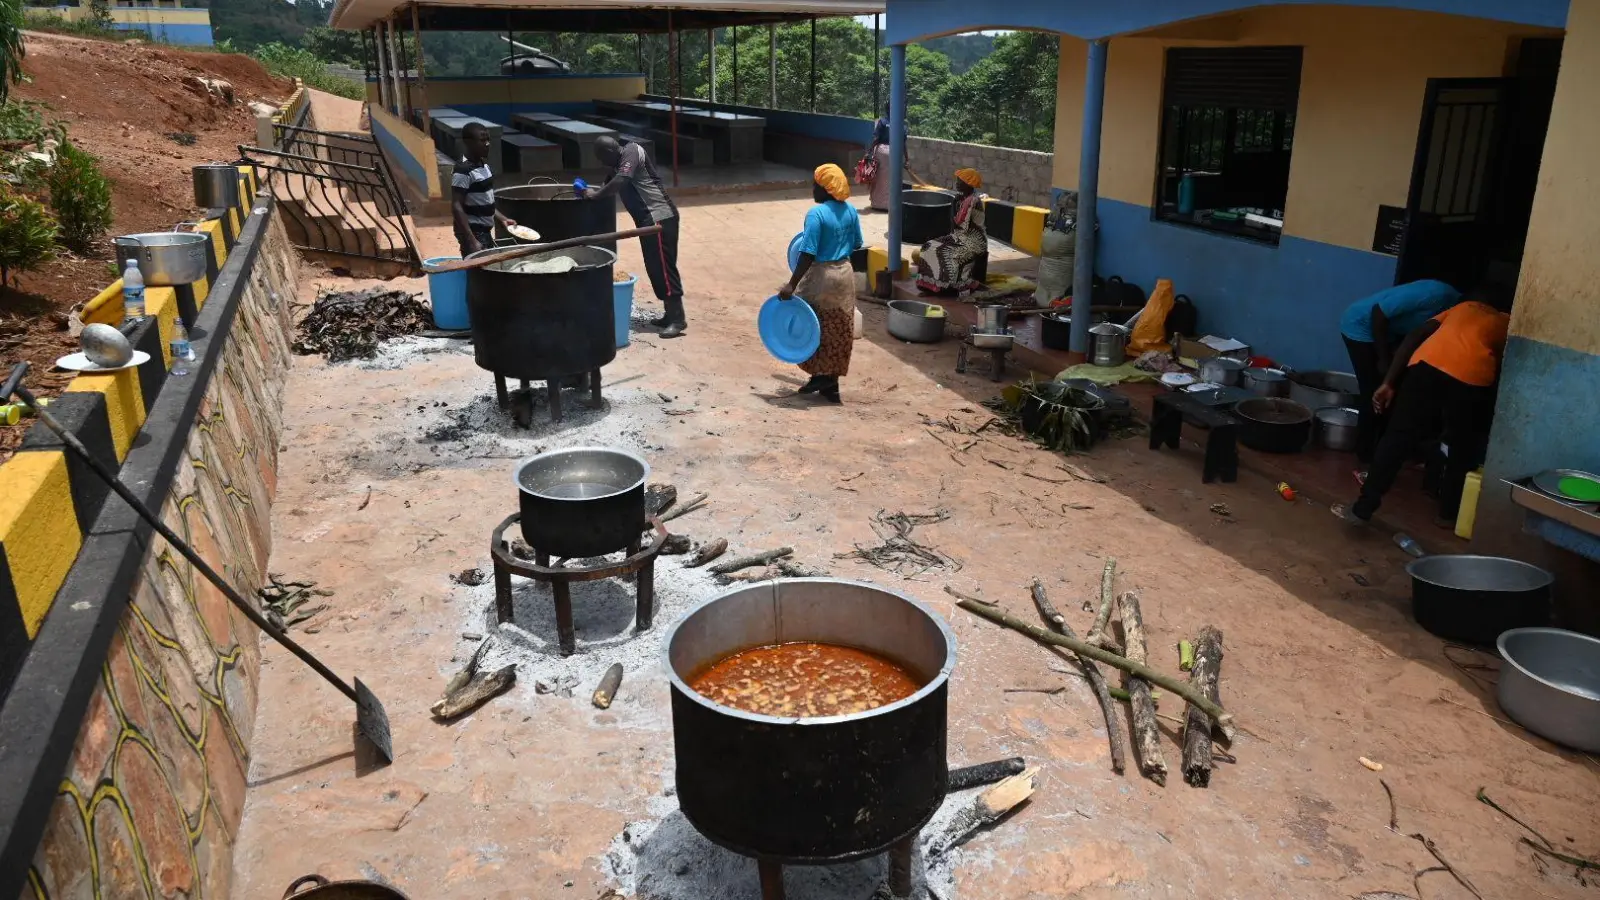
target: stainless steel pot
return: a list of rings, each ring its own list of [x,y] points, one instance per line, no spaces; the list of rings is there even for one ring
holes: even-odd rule
[[[1006,329],[1006,322],[1011,308],[1004,305],[983,305],[977,307],[978,319],[978,330],[983,333],[992,334],[1003,333]]]
[[[1495,644],[1505,662],[1499,670],[1497,693],[1498,703],[1511,719],[1547,739],[1579,751],[1600,753],[1600,639],[1557,628],[1519,628],[1502,633]]]
[[[369,881],[348,881],[332,882],[319,875],[307,875],[290,884],[282,899],[299,898],[303,900],[407,900],[406,896],[397,890]]]
[[[1200,361],[1198,371],[1201,381],[1233,387],[1239,386],[1241,374],[1247,367],[1247,363],[1234,359],[1219,356],[1207,358]]]
[[[240,200],[239,172],[236,166],[226,164],[203,164],[192,168],[195,203],[201,209],[221,209],[238,207]]]
[[[919,343],[933,343],[944,340],[946,317],[925,315],[932,305],[912,300],[894,300],[889,303],[887,329],[892,336],[908,342]]]
[[[1102,323],[1089,328],[1091,345],[1090,350],[1090,362],[1096,366],[1111,367],[1122,365],[1126,360],[1126,346],[1128,338],[1128,332],[1124,327],[1110,323]]]
[[[1296,373],[1290,376],[1289,398],[1313,410],[1331,407],[1355,407],[1359,405],[1359,386],[1354,374],[1332,371],[1310,371]]]
[[[114,238],[119,273],[126,268],[128,259],[136,259],[146,286],[173,286],[193,283],[207,274],[207,245],[211,240],[210,234],[173,231],[127,235]]]
[[[635,545],[646,525],[645,485],[650,469],[645,460],[633,453],[615,448],[581,447],[543,452],[519,464],[512,477],[519,493],[520,525],[525,541],[538,552],[569,558],[595,557]]]
[[[1316,411],[1314,415],[1317,423],[1320,443],[1327,449],[1342,452],[1354,451],[1357,443],[1357,431],[1359,420],[1359,412],[1355,409],[1347,407],[1328,407]]]
[[[1253,367],[1244,369],[1240,375],[1240,386],[1259,396],[1282,397],[1287,395],[1289,386],[1287,376],[1281,370]]]

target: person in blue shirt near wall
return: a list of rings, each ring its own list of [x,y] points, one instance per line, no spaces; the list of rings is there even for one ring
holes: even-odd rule
[[[1362,467],[1357,479],[1364,479],[1364,470],[1372,460],[1386,423],[1385,414],[1374,409],[1373,396],[1388,372],[1396,349],[1408,334],[1461,301],[1462,293],[1444,281],[1418,280],[1383,290],[1355,302],[1341,315],[1340,328],[1359,386],[1359,417],[1356,452]]]
[[[821,341],[816,353],[799,367],[812,378],[798,390],[800,394],[818,394],[832,403],[840,403],[839,379],[848,374],[854,339],[855,279],[850,255],[864,244],[858,212],[848,201],[851,195],[849,182],[840,166],[831,163],[818,167],[814,173],[814,206],[806,213],[798,262],[788,282],[779,288],[779,297],[792,303],[797,298],[813,307],[821,324]]]

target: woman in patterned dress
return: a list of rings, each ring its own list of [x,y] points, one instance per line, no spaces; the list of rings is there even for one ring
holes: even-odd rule
[[[814,170],[814,205],[806,215],[798,263],[789,281],[779,289],[779,295],[785,302],[797,297],[812,306],[821,324],[821,342],[813,356],[799,366],[812,378],[798,390],[800,394],[818,394],[830,402],[840,403],[839,379],[848,374],[853,342],[855,278],[850,259],[852,253],[864,244],[858,213],[849,202],[850,184],[841,167],[828,163]]]
[[[989,250],[984,223],[984,196],[977,191],[982,185],[982,177],[976,169],[965,168],[955,172],[957,200],[952,234],[930,241],[922,247],[918,264],[918,288],[929,293],[961,293],[982,289],[984,285],[973,278],[974,263]]]

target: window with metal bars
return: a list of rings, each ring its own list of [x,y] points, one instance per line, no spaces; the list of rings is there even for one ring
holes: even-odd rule
[[[1248,48],[1176,48],[1167,50],[1160,160],[1153,213],[1156,218],[1277,244],[1284,216],[1303,51],[1298,47],[1252,47]]]

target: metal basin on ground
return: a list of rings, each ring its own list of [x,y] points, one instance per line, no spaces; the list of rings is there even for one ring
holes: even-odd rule
[[[1333,371],[1308,371],[1290,374],[1289,398],[1313,411],[1329,407],[1358,407],[1360,394],[1358,382],[1353,374]]]
[[[870,585],[828,578],[766,582],[729,591],[702,604],[673,626],[665,641],[674,730],[677,793],[681,811],[703,836],[732,851],[764,860],[803,863],[842,862],[880,853],[923,828],[942,802],[947,788],[947,682],[955,662],[955,641],[947,626],[925,607],[904,595]],[[702,670],[734,653],[761,645],[810,641],[851,646],[892,659],[908,669],[924,685],[909,698],[857,714],[811,718],[780,718],[750,713],[713,703],[688,686]]]
[[[1239,423],[1238,441],[1248,447],[1268,453],[1290,453],[1302,451],[1311,435],[1312,425],[1312,412],[1303,405],[1294,401],[1271,397],[1254,397],[1238,402],[1234,408],[1234,414]]]
[[[519,463],[513,477],[519,493],[520,526],[525,540],[533,549],[556,557],[589,558],[620,550],[639,540],[646,523],[644,494],[650,466],[640,457],[627,451],[608,448],[586,447],[549,451]]]
[[[1549,621],[1552,574],[1538,567],[1515,559],[1477,555],[1434,555],[1415,560],[1406,567],[1412,579],[1413,614],[1419,625],[1440,638],[1485,646],[1493,645],[1502,633],[1517,628],[1545,626]]]
[[[1600,639],[1556,628],[1523,628],[1507,631],[1498,637],[1497,648],[1505,661],[1499,671],[1496,699],[1508,716],[1533,732],[1562,745],[1585,752],[1600,752]]]
[[[207,274],[207,245],[213,240],[209,234],[189,232],[156,232],[121,236],[114,239],[119,274],[124,270],[129,259],[136,259],[146,286],[173,286],[191,284]]]
[[[612,274],[616,254],[595,245],[558,250],[467,271],[467,304],[473,335],[475,360],[480,367],[511,379],[544,380],[589,373],[611,362],[617,353]],[[512,270],[526,264],[543,265],[559,257],[571,257],[575,266],[567,272],[525,273]]]
[[[943,340],[945,333],[946,316],[942,314],[934,316],[926,315],[935,305],[912,300],[892,300],[888,305],[887,329],[891,335],[905,341],[917,343],[934,343]]]
[[[587,199],[578,196],[572,186],[572,179],[568,178],[565,183],[537,183],[496,189],[495,204],[497,211],[540,234],[542,240],[548,242],[615,232],[617,222],[617,203],[615,198]],[[615,252],[615,242],[596,244]]]

